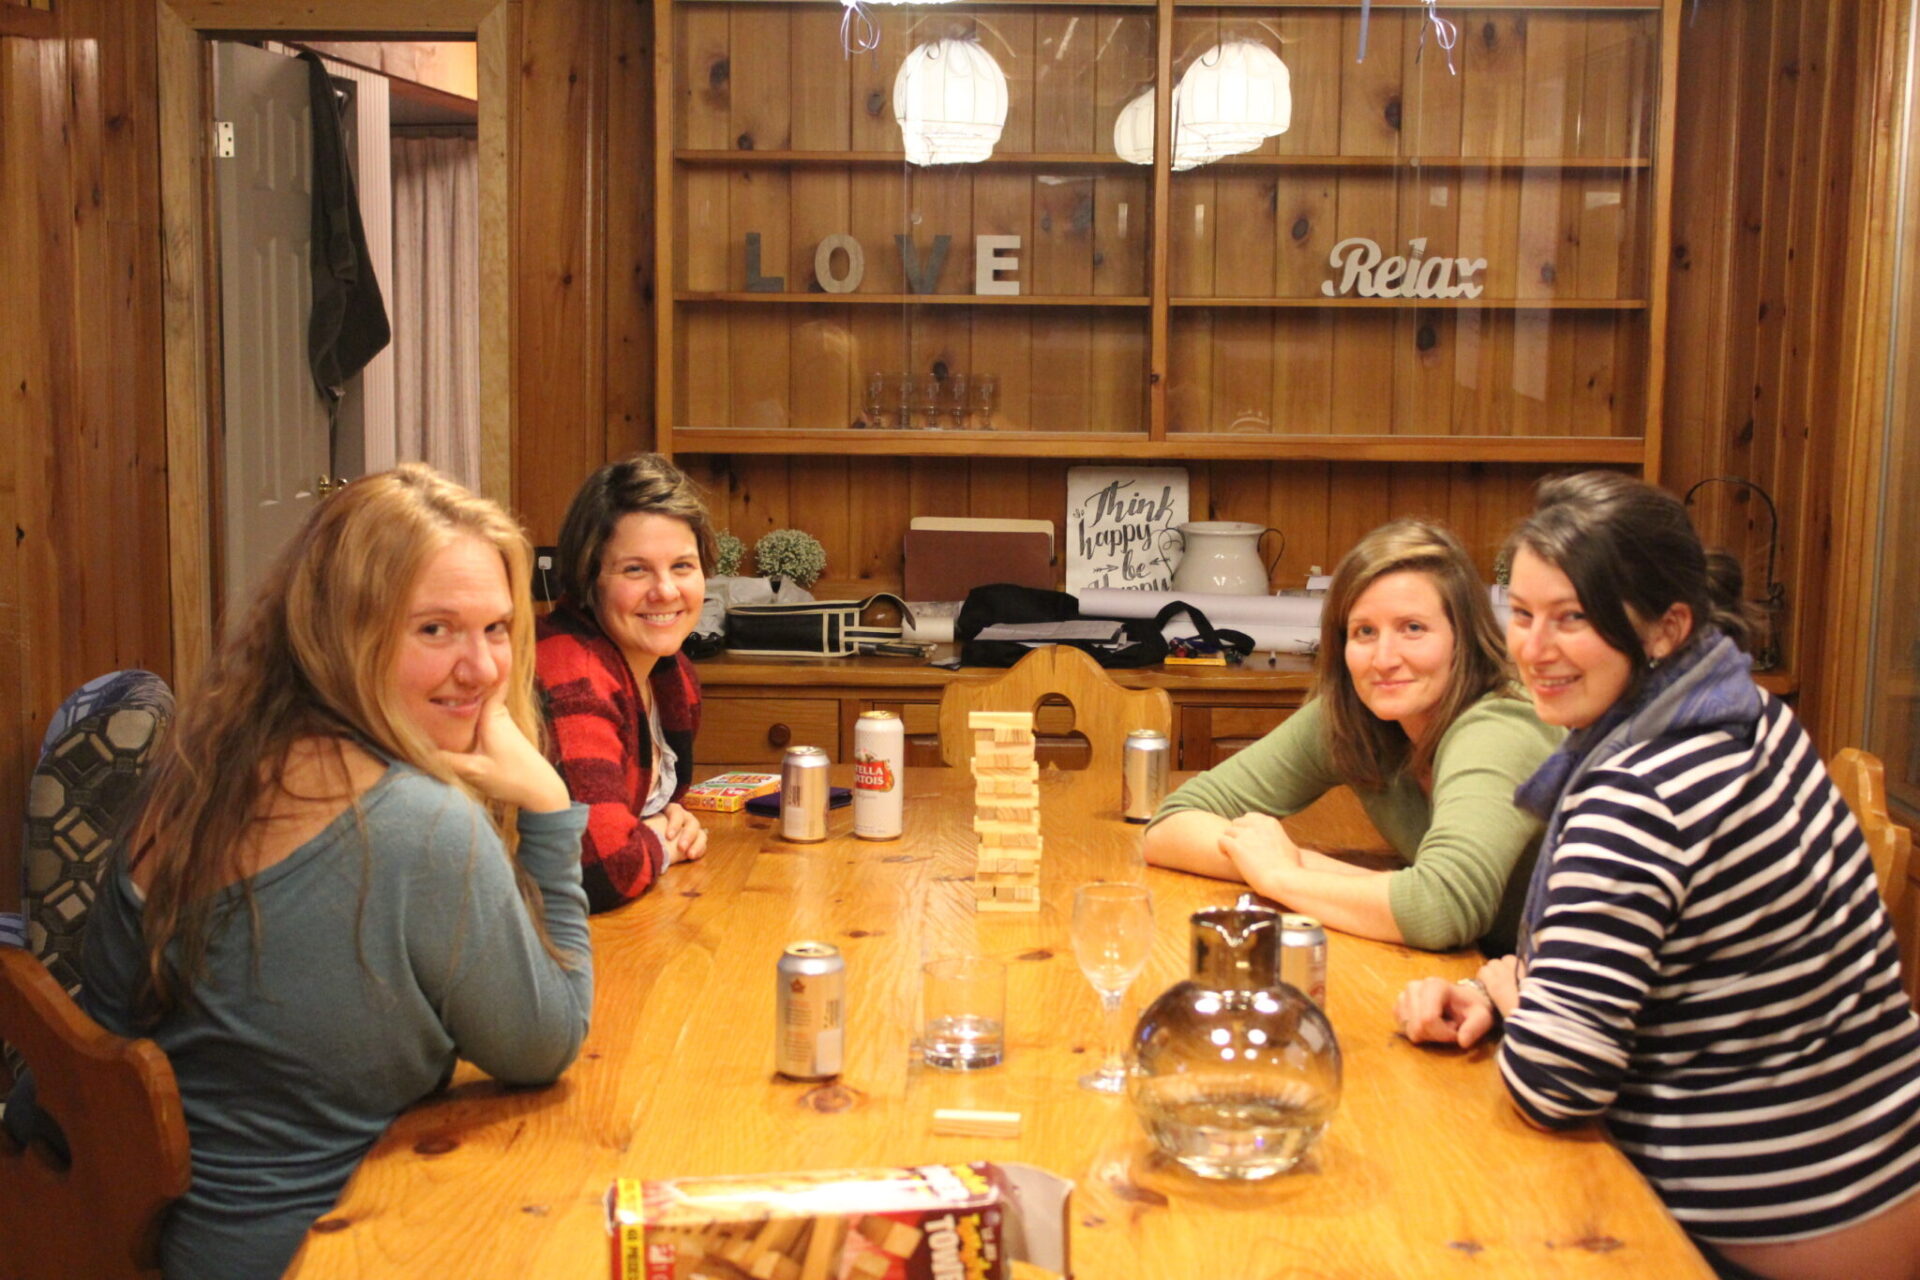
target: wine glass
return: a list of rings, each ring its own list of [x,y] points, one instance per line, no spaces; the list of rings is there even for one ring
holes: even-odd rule
[[[970,397],[973,410],[977,419],[977,428],[985,430],[992,429],[991,415],[995,407],[997,394],[997,378],[990,374],[974,374],[971,379]]]
[[[1078,965],[1100,995],[1106,1024],[1106,1052],[1101,1068],[1080,1078],[1081,1087],[1109,1094],[1124,1092],[1127,1071],[1120,1043],[1123,994],[1144,968],[1152,945],[1153,928],[1150,892],[1144,885],[1110,882],[1094,882],[1079,887],[1075,893],[1071,924],[1071,936]]]
[[[966,374],[955,373],[948,376],[947,383],[947,399],[948,411],[952,419],[954,429],[959,430],[965,428],[967,415],[970,407],[969,378]]]
[[[944,391],[941,379],[937,375],[929,374],[914,380],[915,409],[925,415],[927,428],[939,429],[939,415],[943,407]]]
[[[878,428],[882,426],[885,407],[886,377],[883,373],[875,372],[869,374],[866,386],[864,405],[866,424],[869,428]]]

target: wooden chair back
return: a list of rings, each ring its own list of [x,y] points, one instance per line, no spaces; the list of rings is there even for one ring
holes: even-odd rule
[[[945,687],[940,707],[940,739],[943,764],[963,768],[972,756],[973,736],[968,729],[968,714],[974,711],[1033,711],[1050,696],[1059,696],[1073,708],[1073,729],[1088,740],[1091,755],[1082,776],[1096,783],[1105,783],[1119,794],[1125,736],[1132,729],[1154,729],[1171,736],[1173,718],[1170,696],[1162,689],[1129,690],[1116,682],[1085,652],[1062,644],[1038,647],[1001,675],[987,680],[956,680]]]
[[[151,1039],[130,1040],[109,1033],[80,1009],[42,963],[25,950],[0,948],[0,1035],[16,1046],[34,1073],[40,1108],[60,1125],[71,1157],[64,1162],[42,1141],[19,1146],[0,1131],[0,1268],[10,1280],[60,1280],[160,1276],[157,1249],[162,1215],[190,1184],[189,1141],[176,1080],[165,1054]]]
[[[1917,970],[1913,924],[1908,912],[1908,875],[1912,846],[1912,830],[1892,820],[1887,805],[1883,763],[1873,754],[1858,748],[1845,748],[1836,755],[1829,771],[1865,837],[1881,894],[1893,924],[1902,960],[1903,976],[1910,998],[1920,997],[1920,974]]]

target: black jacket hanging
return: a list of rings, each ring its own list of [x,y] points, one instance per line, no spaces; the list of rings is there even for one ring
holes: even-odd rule
[[[346,148],[339,104],[330,75],[320,57],[308,50],[299,56],[308,64],[312,111],[312,204],[310,256],[312,296],[308,335],[309,365],[316,386],[331,408],[340,399],[346,382],[391,341],[391,329],[369,252]]]

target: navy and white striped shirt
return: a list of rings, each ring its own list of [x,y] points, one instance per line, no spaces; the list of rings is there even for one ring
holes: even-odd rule
[[[1502,1073],[1519,1107],[1544,1126],[1565,1127],[1597,1115],[1687,1229],[1709,1242],[1750,1243],[1820,1235],[1866,1217],[1920,1186],[1920,1026],[1901,988],[1894,939],[1860,832],[1796,718],[1777,700],[1763,694],[1758,721],[1733,728],[1681,731],[1629,747],[1576,781],[1561,801],[1561,824],[1520,1000],[1500,1055]]]

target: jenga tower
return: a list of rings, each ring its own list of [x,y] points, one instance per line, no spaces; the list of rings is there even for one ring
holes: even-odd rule
[[[974,887],[977,909],[984,911],[1039,911],[1039,879],[1042,845],[1039,824],[1033,717],[1031,712],[971,712],[968,724],[976,739],[971,764],[976,784],[976,812],[974,827],[979,845]]]

